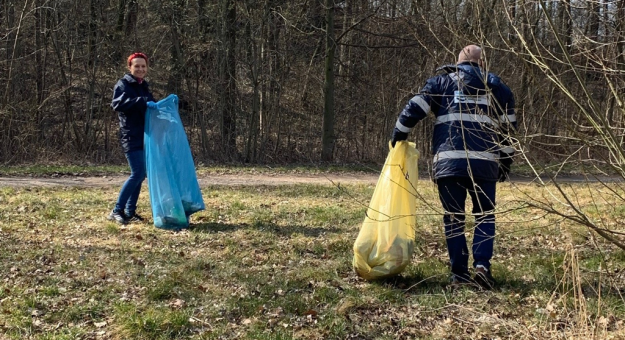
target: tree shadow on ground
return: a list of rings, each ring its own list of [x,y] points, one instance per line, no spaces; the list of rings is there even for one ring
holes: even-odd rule
[[[395,277],[373,281],[372,283],[386,286],[392,289],[402,290],[407,295],[419,295],[439,293],[443,291],[454,291],[450,284],[450,279],[448,275],[442,275],[426,277],[418,274],[407,276],[400,275]],[[541,291],[550,294],[554,292],[557,288],[558,283],[553,279],[531,282],[515,279],[497,278],[495,288],[489,291],[496,294],[503,293],[507,295],[516,294],[521,298],[532,295],[537,291]],[[614,286],[604,285],[601,289],[600,296],[622,299],[625,292],[625,288],[619,289]],[[582,289],[586,298],[597,298],[599,295],[598,289],[588,284],[582,284]],[[487,294],[490,292],[482,289],[477,285],[466,285],[455,289],[458,290],[470,290]]]
[[[419,274],[407,276],[401,275],[394,277],[374,281],[372,283],[386,286],[392,288],[405,291],[406,294],[413,295],[439,293],[441,289],[445,289],[449,282],[448,276],[444,275],[426,277]]]
[[[290,225],[284,226],[273,223],[261,223],[249,224],[245,223],[239,224],[232,224],[210,222],[206,223],[199,223],[191,224],[189,230],[193,232],[210,234],[219,233],[227,233],[234,232],[238,230],[253,230],[270,233],[280,236],[291,236],[294,234],[299,234],[310,237],[318,237],[325,234],[344,232],[340,228],[334,227],[314,227],[298,225]]]
[[[451,285],[450,275],[439,275],[426,277],[421,275],[401,276],[374,281],[377,284],[384,285],[390,288],[402,290],[408,295],[418,295],[440,293],[443,291],[453,291],[470,290],[478,292],[484,291],[477,283],[455,286]],[[531,290],[537,290],[552,291],[547,285],[527,285],[527,283],[519,281],[498,281],[495,288],[490,291],[497,293],[507,291],[516,292],[522,295],[530,294]]]

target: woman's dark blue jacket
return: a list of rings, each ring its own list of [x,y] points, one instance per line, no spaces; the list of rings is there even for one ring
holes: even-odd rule
[[[143,150],[144,144],[144,133],[145,117],[148,101],[155,101],[149,89],[149,85],[145,80],[140,83],[130,74],[126,74],[115,84],[111,107],[118,113],[120,125],[120,139],[123,150],[126,153],[139,150]]]
[[[499,176],[499,164],[509,167],[512,162],[513,151],[508,130],[512,127],[516,130],[515,104],[512,92],[497,76],[491,73],[485,73],[476,63],[466,62],[456,65],[444,66],[439,69],[445,73],[429,78],[419,94],[410,100],[400,115],[393,132],[393,141],[405,140],[411,129],[431,111],[436,118],[432,139],[433,171],[434,180],[449,177],[469,177],[480,180],[497,181]]]

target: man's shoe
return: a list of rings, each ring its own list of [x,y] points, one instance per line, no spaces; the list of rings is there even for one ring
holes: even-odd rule
[[[120,224],[124,225],[128,223],[128,221],[126,216],[123,212],[114,210],[108,215],[107,219],[111,221],[114,221]]]
[[[142,223],[146,222],[146,219],[140,215],[135,212],[135,213],[130,214],[126,214],[127,216],[127,221],[130,223]]]
[[[478,287],[478,286],[475,281],[471,278],[469,273],[458,274],[452,273],[451,275],[449,287],[453,290],[459,289],[462,288],[473,288]]]
[[[495,285],[495,281],[491,274],[490,270],[482,266],[478,266],[475,270],[475,277],[474,279],[477,284],[485,290],[491,290],[493,289]]]

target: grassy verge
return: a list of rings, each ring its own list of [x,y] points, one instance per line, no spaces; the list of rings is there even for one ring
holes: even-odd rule
[[[372,164],[350,164],[346,165],[324,165],[320,166],[298,165],[282,166],[264,165],[244,166],[246,165],[230,166],[211,166],[199,165],[197,169],[198,175],[225,174],[300,174],[310,175],[329,173],[379,173],[381,166]],[[36,165],[0,166],[0,176],[22,176],[45,177],[74,176],[95,176],[129,174],[129,169],[127,165],[47,165],[34,164]]]
[[[174,233],[159,230],[146,223],[121,227],[104,219],[118,193],[116,188],[0,188],[0,335],[0,339],[286,339],[504,339],[622,338],[625,334],[623,297],[625,254],[583,230],[553,216],[545,216],[516,202],[521,195],[545,196],[543,188],[529,184],[521,186],[502,185],[499,193],[500,213],[493,272],[500,283],[495,291],[485,292],[463,289],[452,292],[446,288],[448,266],[436,192],[431,182],[419,182],[421,198],[418,209],[417,247],[412,264],[399,278],[371,284],[360,279],[351,271],[352,246],[374,187],[370,186],[316,186],[306,185],[271,187],[251,186],[234,188],[215,186],[202,189],[207,209],[193,216],[193,230]],[[592,213],[617,222],[623,218],[622,210],[607,204],[594,204]],[[139,211],[149,216],[147,189],[140,199]]]
[[[198,175],[231,174],[297,174],[310,175],[330,173],[359,173],[378,174],[381,169],[381,164],[373,164],[355,163],[340,165],[309,165],[305,164],[299,165],[208,165],[200,164],[197,168]],[[31,165],[0,166],[0,176],[22,176],[45,177],[123,175],[130,173],[126,164],[114,165],[66,165],[50,164],[46,165],[35,164]],[[571,162],[564,164],[558,163],[548,164],[543,167],[531,167],[526,163],[520,162],[513,165],[512,175],[521,178],[533,178],[537,173],[544,178],[558,174],[558,178],[566,180],[567,176],[587,176],[592,179],[596,176],[620,176],[607,166],[595,167]],[[427,160],[423,158],[421,159],[420,170],[428,169]],[[423,172],[421,177],[428,177],[428,173]]]

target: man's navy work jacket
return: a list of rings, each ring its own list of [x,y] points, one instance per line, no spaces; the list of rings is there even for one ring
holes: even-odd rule
[[[132,151],[143,150],[144,146],[144,135],[145,117],[148,101],[155,101],[149,89],[149,85],[145,80],[140,83],[130,74],[126,74],[115,84],[111,107],[118,113],[120,124],[120,139],[124,153],[127,153]]]
[[[418,95],[411,99],[400,114],[393,133],[398,136],[397,140],[405,139],[409,131],[432,110],[436,118],[432,139],[433,169],[434,179],[456,176],[473,178],[477,180],[498,181],[499,162],[510,164],[514,153],[508,133],[511,126],[516,129],[516,118],[514,112],[514,97],[509,87],[504,84],[499,77],[491,73],[486,74],[476,63],[466,62],[456,65],[451,65],[438,68],[445,73],[429,78]]]

